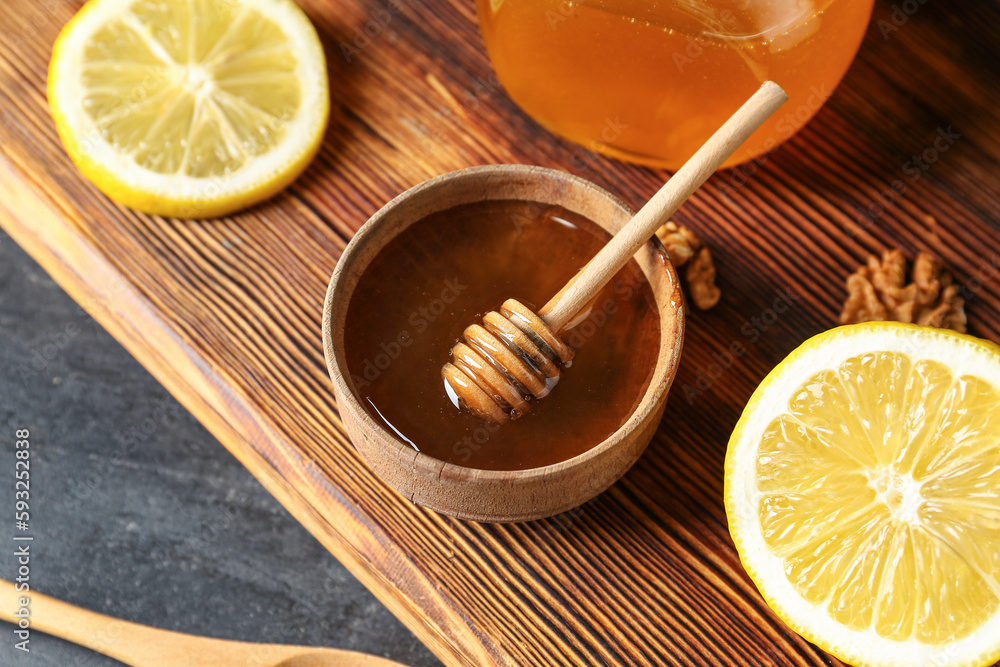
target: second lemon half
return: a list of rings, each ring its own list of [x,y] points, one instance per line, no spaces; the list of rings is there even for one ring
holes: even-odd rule
[[[806,342],[773,370],[754,394],[733,433],[726,460],[725,499],[731,533],[744,565],[770,606],[793,629],[844,660],[860,667],[977,666],[992,664],[1000,655],[1000,348],[989,342],[948,331],[891,322],[874,322],[833,329]]]

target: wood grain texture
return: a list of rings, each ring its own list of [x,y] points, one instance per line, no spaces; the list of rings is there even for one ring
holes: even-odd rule
[[[712,245],[724,298],[716,309],[689,317],[684,357],[661,428],[641,460],[624,479],[589,504],[553,519],[504,527],[465,523],[414,507],[379,482],[345,438],[321,352],[320,318],[326,283],[347,240],[386,200],[424,179],[464,166],[517,161],[563,169],[593,180],[637,208],[656,190],[666,174],[598,157],[546,133],[514,106],[494,80],[477,33],[469,0],[423,0],[406,4],[348,63],[341,50],[385,4],[379,0],[302,0],[327,45],[333,95],[333,120],[317,160],[288,191],[240,215],[203,223],[142,216],[112,204],[79,177],[59,145],[44,102],[45,70],[57,30],[82,3],[47,0],[41,3],[7,3],[0,19],[0,219],[5,229],[219,438],[295,515],[449,665],[534,664],[829,665],[837,662],[791,633],[771,614],[741,569],[727,533],[722,501],[723,458],[729,433],[752,390],[769,369],[806,337],[834,325],[844,295],[843,279],[870,253],[892,245],[939,255],[968,289],[970,330],[1000,342],[1000,121],[1000,68],[996,67],[1000,2],[924,3],[892,33],[892,5],[880,0],[860,56],[837,93],[810,124],[750,175],[734,170],[713,177],[675,217]],[[906,165],[948,128],[960,135],[916,180]],[[777,298],[791,305],[779,315],[772,308]]]

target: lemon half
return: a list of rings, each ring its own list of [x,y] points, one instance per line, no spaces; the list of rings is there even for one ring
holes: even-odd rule
[[[55,44],[49,69],[48,98],[58,132],[76,166],[103,192],[126,205],[150,213],[182,217],[215,217],[270,197],[291,182],[306,166],[320,145],[329,114],[329,97],[325,58],[317,33],[303,12],[291,0],[90,0],[63,29]]]
[[[730,530],[744,566],[771,608],[794,630],[845,661],[866,666],[929,666],[988,665],[1000,658],[1000,348],[982,340],[947,331],[896,323],[876,322],[837,328],[809,340],[773,370],[753,395],[730,439],[725,468],[725,499]]]

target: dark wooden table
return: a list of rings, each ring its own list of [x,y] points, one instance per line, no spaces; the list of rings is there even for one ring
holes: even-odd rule
[[[385,4],[380,0],[307,0],[302,3],[327,43],[333,99],[333,118],[319,158],[290,189],[268,202],[233,217],[195,222],[144,216],[112,204],[79,176],[58,143],[45,103],[46,66],[54,37],[81,2],[6,3],[0,18],[0,224],[235,454],[302,523],[448,664],[544,664],[823,665],[837,662],[795,635],[773,616],[743,572],[728,535],[722,501],[723,459],[728,435],[750,393],[770,368],[806,337],[834,325],[844,295],[843,280],[868,254],[889,247],[931,251],[948,264],[966,288],[971,331],[1000,342],[1000,120],[999,2],[911,3],[917,10],[892,17],[893,6],[881,0],[858,58],[844,82],[814,121],[748,178],[731,171],[716,175],[677,216],[714,247],[724,296],[716,310],[690,316],[682,366],[661,428],[644,457],[622,481],[587,505],[549,520],[506,526],[465,523],[415,507],[386,487],[362,462],[344,434],[322,356],[319,317],[326,283],[346,242],[366,219],[393,195],[433,175],[475,164],[521,162],[560,168],[590,178],[638,207],[667,175],[592,155],[545,132],[516,108],[496,82],[483,51],[470,0],[411,1],[347,63],[341,49]],[[907,164],[949,130],[959,136],[918,174]],[[737,341],[747,352],[729,361],[720,354]],[[792,303],[780,316],[770,309],[779,297]]]

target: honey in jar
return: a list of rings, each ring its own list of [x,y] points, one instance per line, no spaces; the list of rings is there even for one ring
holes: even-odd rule
[[[725,164],[730,165],[751,159],[787,140],[813,116],[844,76],[859,47],[872,11],[873,0],[476,0],[481,30],[494,69],[513,100],[545,127],[592,150],[648,165],[676,169],[767,79],[775,81],[788,93],[789,102],[746,141]]]
[[[652,290],[634,259],[621,270],[562,338],[578,351],[550,393],[523,416],[503,424],[492,424],[455,406],[446,391],[440,371],[464,329],[511,297],[535,310],[552,296],[608,242],[610,235],[593,222],[559,207],[516,201],[487,201],[464,205],[430,215],[408,227],[383,248],[366,269],[352,295],[345,321],[345,353],[350,381],[362,405],[374,419],[414,449],[444,461],[479,469],[520,470],[553,464],[583,453],[609,436],[628,420],[647,389],[655,366],[660,339],[659,318]]]

